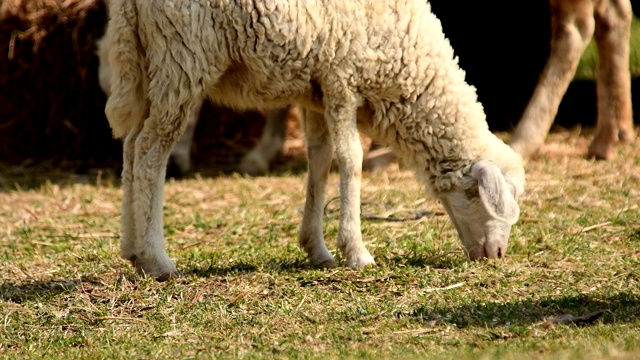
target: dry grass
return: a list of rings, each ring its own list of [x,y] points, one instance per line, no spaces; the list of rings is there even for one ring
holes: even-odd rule
[[[166,183],[165,229],[169,252],[186,276],[165,284],[137,277],[129,265],[118,259],[119,200],[118,178],[109,172],[86,176],[3,171],[0,199],[0,353],[3,357],[92,358],[164,358],[168,357],[263,358],[508,358],[588,358],[631,359],[640,357],[640,263],[639,212],[640,167],[637,143],[623,146],[617,158],[609,163],[583,159],[590,136],[575,130],[553,134],[540,156],[527,163],[527,192],[521,202],[523,216],[514,229],[506,260],[470,262],[464,258],[457,236],[439,204],[426,197],[410,173],[396,167],[366,175],[363,186],[363,235],[379,266],[356,272],[343,267],[323,271],[309,267],[295,240],[304,197],[304,176],[288,173],[253,179],[236,176],[200,177]],[[334,202],[327,207],[325,234],[333,251],[338,221]],[[563,320],[601,310],[600,318],[578,324]],[[331,174],[328,199],[337,195],[338,175]],[[380,221],[373,217],[414,218],[404,221]]]

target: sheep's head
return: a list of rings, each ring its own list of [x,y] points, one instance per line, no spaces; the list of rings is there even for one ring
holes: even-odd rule
[[[459,186],[450,191],[440,194],[439,198],[453,222],[461,240],[470,259],[474,260],[482,258],[499,258],[505,255],[512,225],[518,220],[520,210],[516,200],[523,190],[524,186],[524,175],[512,176],[505,176],[497,165],[489,161],[480,160],[471,167],[469,174],[465,175]]]

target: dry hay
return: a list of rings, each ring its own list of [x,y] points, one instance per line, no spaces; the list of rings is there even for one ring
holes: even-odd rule
[[[121,159],[121,144],[113,139],[104,114],[105,96],[98,85],[97,74],[98,60],[95,54],[95,42],[103,35],[106,22],[106,11],[103,0],[0,0],[0,162],[6,165],[35,165],[47,167],[81,169],[90,167],[119,166]],[[255,145],[261,133],[264,120],[262,113],[252,112],[244,114],[206,104],[196,134],[194,156],[196,164],[207,166],[212,165],[225,170],[236,165],[243,154]],[[297,117],[292,116],[292,122],[297,121]]]
[[[1,0],[0,5],[0,159],[8,163],[36,162],[48,161],[58,166],[79,162],[88,165],[91,161],[104,162],[119,157],[119,144],[111,138],[103,111],[105,99],[97,84],[97,59],[94,55],[95,40],[103,33],[105,21],[105,6],[97,0]]]

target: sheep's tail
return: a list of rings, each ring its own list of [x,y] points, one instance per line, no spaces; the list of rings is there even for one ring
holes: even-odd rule
[[[144,50],[137,32],[138,22],[138,16],[135,2],[130,0],[110,0],[110,18],[107,33],[107,38],[109,50],[109,62],[111,69],[111,94],[108,99],[105,111],[114,137],[119,138],[127,134],[148,115],[149,102],[146,94],[147,90],[146,68],[144,64]]]

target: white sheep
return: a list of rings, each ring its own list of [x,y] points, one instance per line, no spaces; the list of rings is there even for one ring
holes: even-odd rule
[[[556,115],[561,101],[575,73],[581,56],[593,36],[598,48],[599,61],[597,79],[598,112],[595,136],[588,150],[588,156],[600,159],[611,159],[615,154],[615,146],[619,140],[630,141],[635,137],[633,126],[630,76],[629,67],[629,43],[632,14],[630,0],[550,0],[552,33],[551,53],[533,95],[522,116],[509,143],[517,151],[525,158],[536,152],[543,143]]]
[[[161,280],[177,276],[176,267],[164,249],[162,224],[163,174],[169,154],[187,126],[189,116],[205,97],[235,109],[272,108],[295,102],[305,107],[304,128],[308,160],[307,196],[298,240],[314,266],[333,266],[336,262],[324,243],[322,221],[325,189],[334,147],[340,170],[340,208],[338,246],[349,267],[360,268],[375,262],[362,241],[360,221],[361,168],[363,153],[357,129],[388,146],[411,167],[430,193],[441,201],[457,230],[470,259],[503,257],[511,228],[520,215],[516,198],[524,191],[524,171],[521,156],[489,131],[482,107],[472,86],[468,85],[438,21],[425,0],[372,0],[364,1],[318,0],[301,1],[287,0],[112,0],[107,36],[112,77],[112,93],[107,102],[106,113],[115,137],[126,136],[124,147],[121,255],[141,272]]]

